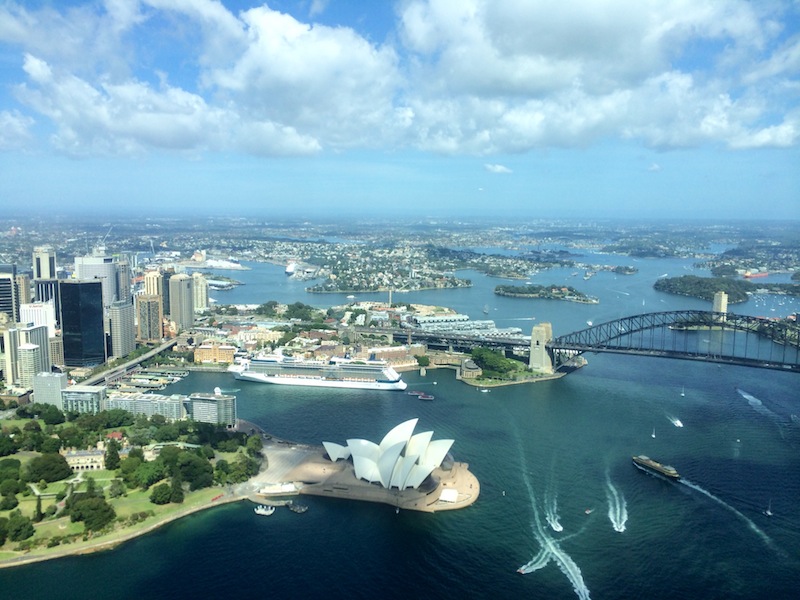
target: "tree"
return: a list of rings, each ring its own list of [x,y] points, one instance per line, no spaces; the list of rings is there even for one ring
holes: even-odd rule
[[[0,500],[0,510],[9,510],[13,509],[17,507],[19,503],[17,498],[15,494],[4,494]]]
[[[37,494],[37,498],[33,521],[38,523],[43,519],[41,495]]]
[[[118,443],[112,439],[107,444],[105,455],[105,468],[109,470],[115,470],[120,467],[119,447]]]
[[[61,480],[72,474],[72,470],[69,466],[64,456],[54,453],[35,457],[27,464],[27,481],[33,481],[44,480],[47,482],[52,482]]]
[[[121,479],[113,479],[109,487],[109,498],[116,498],[121,496],[126,495],[125,485]]]
[[[7,528],[8,532],[8,538],[12,541],[21,541],[29,538],[33,535],[35,530],[31,521],[28,517],[23,516],[19,510],[14,510],[9,516]]]
[[[99,531],[115,519],[116,514],[112,506],[102,497],[92,497],[90,498],[83,498],[72,507],[70,511],[70,518],[72,522],[83,521],[86,531]]]
[[[177,466],[181,476],[189,484],[192,491],[206,487],[210,487],[213,483],[213,470],[210,463],[205,459],[193,453],[185,452],[179,456]]]
[[[249,455],[254,456],[259,455],[263,447],[263,442],[260,435],[256,434],[257,435],[252,435],[247,438],[246,449]]]
[[[172,492],[170,484],[162,483],[154,487],[150,496],[150,502],[159,505],[161,505],[169,503]]]
[[[184,494],[182,485],[182,481],[179,471],[171,478],[170,502],[175,503],[182,503],[184,500]]]
[[[0,546],[4,545],[7,537],[8,531],[8,519],[4,517],[0,517]]]

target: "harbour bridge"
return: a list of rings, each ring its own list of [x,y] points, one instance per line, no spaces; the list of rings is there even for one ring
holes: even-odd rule
[[[590,326],[585,329],[547,340],[541,340],[554,368],[563,370],[574,364],[576,357],[587,352],[653,356],[746,366],[794,372],[800,372],[800,324],[732,313],[692,310],[640,314]],[[508,354],[519,356],[530,351],[531,343],[527,338],[474,336],[407,330],[409,341],[424,342],[430,347],[467,351],[479,346],[494,348]]]

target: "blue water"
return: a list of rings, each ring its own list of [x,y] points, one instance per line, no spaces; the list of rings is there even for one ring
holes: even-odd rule
[[[800,428],[789,416],[800,413],[798,375],[677,360],[588,354],[589,366],[560,380],[494,389],[484,394],[455,380],[451,370],[404,374],[411,388],[434,392],[435,402],[421,402],[406,394],[348,390],[293,389],[234,381],[226,374],[194,373],[171,389],[174,393],[237,388],[240,415],[281,437],[312,443],[362,437],[378,441],[394,424],[418,416],[418,430],[433,429],[435,438],[454,438],[455,459],[468,463],[483,485],[478,503],[464,510],[434,514],[398,513],[388,506],[305,497],[310,509],[302,516],[280,509],[270,519],[256,517],[248,504],[227,505],[191,516],[110,552],[0,571],[0,587],[7,598],[117,598],[219,597],[233,594],[296,598],[536,597],[541,598],[795,598],[800,565]],[[567,283],[602,300],[598,306],[494,297],[491,291],[499,281],[471,273],[475,286],[468,290],[405,294],[409,301],[446,305],[481,319],[484,303],[500,325],[551,320],[558,335],[609,319],[655,310],[709,307],[707,303],[656,293],[652,280],[665,272],[676,275],[689,261],[639,261],[640,274],[626,277],[600,272],[587,282],[568,271],[534,274],[532,282]],[[301,301],[321,307],[337,302],[333,297],[304,294],[302,282],[288,282],[279,266],[248,271],[253,280],[220,302]],[[642,473],[631,464],[631,455],[643,453],[676,466],[687,482],[674,484]],[[750,302],[730,310],[755,314],[766,305]],[[768,298],[767,308],[786,309],[788,299]],[[546,519],[549,514],[564,528],[557,532]],[[674,427],[669,417],[680,419],[685,427]],[[770,501],[774,517],[762,514]]]

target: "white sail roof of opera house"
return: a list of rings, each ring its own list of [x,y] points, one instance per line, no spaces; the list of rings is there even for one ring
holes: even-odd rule
[[[386,434],[379,444],[363,439],[348,439],[346,446],[331,442],[322,442],[332,462],[352,457],[356,477],[374,483],[380,483],[383,487],[400,489],[417,488],[433,470],[441,465],[455,440],[432,440],[432,431],[412,434],[419,419],[415,418],[399,424]]]

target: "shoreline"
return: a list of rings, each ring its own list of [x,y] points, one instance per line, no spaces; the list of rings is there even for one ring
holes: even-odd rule
[[[235,494],[193,506],[164,516],[141,529],[126,532],[122,530],[111,534],[119,533],[119,536],[112,539],[93,541],[89,540],[70,544],[68,549],[61,545],[50,554],[35,554],[35,550],[28,551],[17,557],[0,560],[0,569],[11,568],[65,557],[86,555],[111,550],[128,541],[150,533],[163,526],[192,514],[229,503],[237,502],[247,499],[246,495]],[[41,550],[52,550],[46,547]]]

